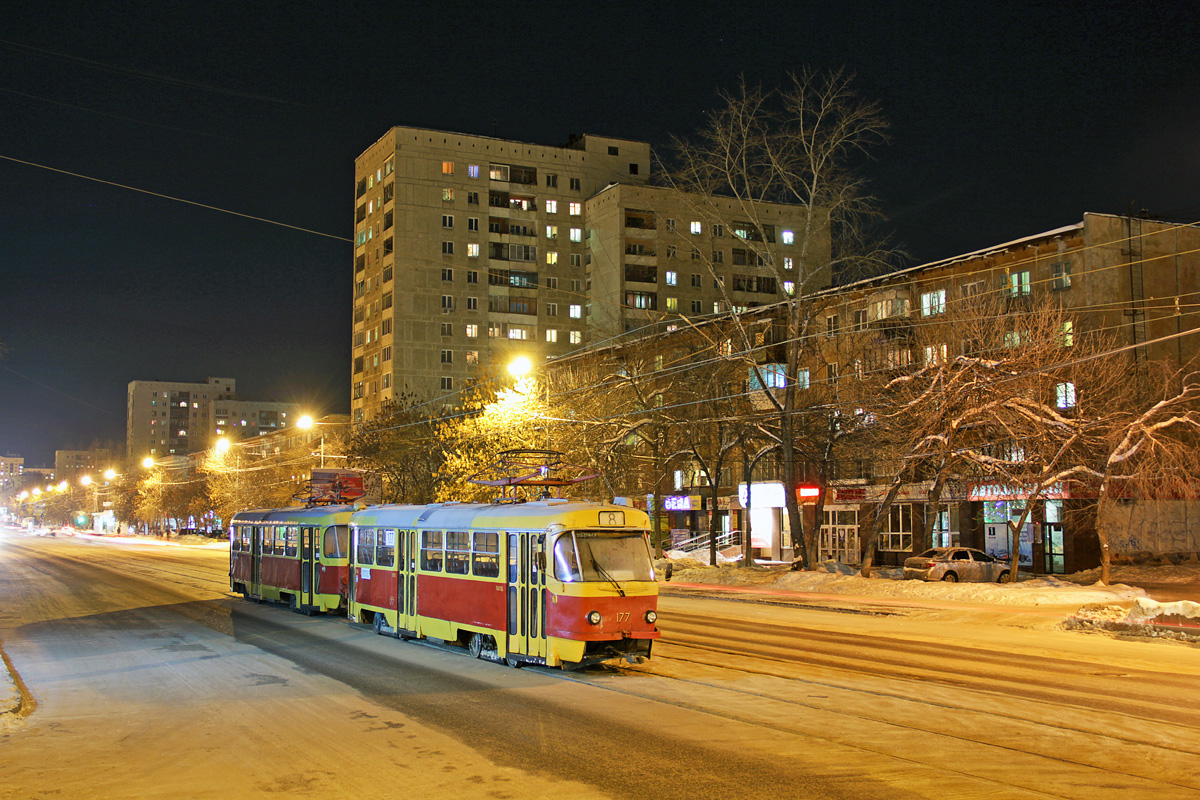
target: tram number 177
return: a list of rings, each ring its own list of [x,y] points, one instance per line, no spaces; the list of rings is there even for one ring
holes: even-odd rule
[[[617,612],[617,624],[621,623],[628,622],[631,616],[631,612]]]

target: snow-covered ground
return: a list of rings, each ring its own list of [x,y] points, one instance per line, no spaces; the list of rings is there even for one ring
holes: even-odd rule
[[[822,562],[814,571],[792,571],[786,566],[768,566],[756,569],[741,568],[734,563],[722,563],[719,556],[717,568],[711,567],[687,554],[675,551],[667,554],[672,566],[671,582],[712,584],[863,597],[920,599],[1013,606],[1034,606],[1057,605],[1078,607],[1087,604],[1131,603],[1134,599],[1147,596],[1143,589],[1115,582],[1107,587],[1094,582],[1088,585],[1056,577],[1034,577],[1023,574],[1016,584],[927,582],[903,579],[901,569],[876,569],[870,579],[859,576],[857,568],[833,561]],[[660,574],[667,563],[659,561]]]

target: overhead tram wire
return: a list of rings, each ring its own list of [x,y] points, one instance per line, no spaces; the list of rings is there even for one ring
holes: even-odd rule
[[[190,200],[98,178],[0,154],[0,159],[78,178],[124,189],[231,215],[332,239],[352,243],[352,239],[281,222]]]

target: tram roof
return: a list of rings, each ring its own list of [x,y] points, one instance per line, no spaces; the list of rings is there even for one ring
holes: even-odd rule
[[[644,512],[627,506],[566,499],[551,499],[514,503],[452,503],[425,505],[405,505],[399,504],[372,506],[356,512],[350,521],[358,525],[410,528],[452,529],[459,528],[490,528],[505,529],[511,527],[542,529],[555,522],[560,522],[571,527],[648,527],[648,518]],[[598,514],[602,512],[624,512],[624,525],[600,525]]]
[[[354,510],[353,504],[306,507],[293,507],[270,509],[256,509],[239,512],[233,516],[233,522],[281,522],[294,521],[299,522],[325,520],[332,516],[343,515],[349,516]]]

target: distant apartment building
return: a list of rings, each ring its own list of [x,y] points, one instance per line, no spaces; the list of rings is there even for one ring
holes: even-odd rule
[[[19,487],[23,470],[24,460],[22,456],[11,455],[0,456],[0,493],[7,493]]]
[[[76,484],[83,475],[98,477],[104,470],[118,466],[113,461],[113,456],[108,449],[94,449],[92,450],[56,450],[54,475],[57,480],[65,480],[72,484]]]
[[[301,412],[297,404],[237,399],[235,379],[209,377],[204,383],[149,381],[133,381],[128,384],[126,458],[183,456],[211,447],[219,435],[242,439],[278,430],[293,424]]]

